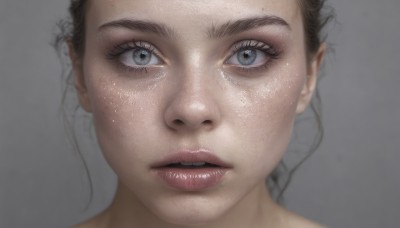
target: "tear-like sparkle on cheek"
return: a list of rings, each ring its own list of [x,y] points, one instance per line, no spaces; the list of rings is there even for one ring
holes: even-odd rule
[[[246,91],[241,91],[239,94],[240,98],[239,98],[241,106],[241,107],[245,107],[250,105],[249,96],[248,92]]]

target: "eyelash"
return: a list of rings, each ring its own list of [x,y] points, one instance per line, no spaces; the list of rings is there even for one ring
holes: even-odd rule
[[[281,52],[266,43],[256,40],[243,40],[234,44],[231,49],[230,54],[227,59],[224,63],[226,64],[228,60],[241,51],[246,50],[257,50],[263,52],[269,60],[264,64],[259,66],[253,67],[241,67],[235,66],[244,72],[254,72],[261,71],[269,67],[273,60],[279,59]],[[145,49],[162,61],[154,46],[146,42],[142,41],[133,41],[131,42],[125,43],[114,46],[106,55],[107,59],[117,62],[118,66],[125,70],[129,72],[143,73],[147,73],[150,68],[145,66],[141,67],[135,67],[127,66],[118,59],[125,53],[132,50],[139,48]]]
[[[135,67],[127,66],[120,61],[119,58],[125,53],[132,50],[139,49],[137,48],[145,49],[150,52],[151,55],[155,55],[158,59],[162,60],[157,53],[156,48],[152,45],[146,42],[142,41],[131,41],[131,42],[120,44],[113,47],[110,52],[107,53],[106,58],[113,61],[117,62],[118,66],[125,70],[129,72],[142,73],[147,73],[149,69],[150,68],[145,66],[141,67]]]
[[[258,50],[264,53],[269,59],[266,63],[260,66],[254,67],[239,67],[240,70],[244,72],[256,72],[268,68],[273,61],[279,59],[281,55],[281,51],[278,51],[277,49],[270,45],[266,43],[256,40],[244,40],[238,42],[234,44],[231,51],[229,52],[231,53],[227,59],[228,60],[238,53],[239,52],[245,50]],[[226,60],[225,63],[227,62]]]

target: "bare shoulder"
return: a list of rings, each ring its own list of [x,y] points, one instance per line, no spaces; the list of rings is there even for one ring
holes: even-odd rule
[[[74,226],[73,228],[106,228],[107,223],[108,219],[108,217],[106,213],[104,212],[90,219],[79,224]]]
[[[326,226],[322,225],[310,220],[303,218],[300,217],[300,218],[293,220],[290,224],[289,223],[290,227],[303,228],[326,228]]]
[[[298,215],[292,212],[288,211],[285,212],[286,216],[284,217],[288,218],[284,221],[286,221],[286,227],[301,228],[326,228],[327,226],[322,225]]]
[[[99,227],[99,223],[95,220],[93,219],[89,219],[91,220],[85,221],[79,224],[74,226],[73,228],[90,228]]]

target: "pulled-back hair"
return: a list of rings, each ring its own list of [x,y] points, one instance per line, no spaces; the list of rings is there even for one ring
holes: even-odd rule
[[[324,42],[325,38],[321,33],[321,32],[324,27],[333,17],[332,13],[323,13],[323,10],[326,4],[326,0],[296,0],[301,8],[304,27],[305,35],[306,48],[308,56],[311,56],[316,53],[321,43]],[[78,54],[83,54],[85,45],[85,19],[87,8],[88,8],[89,0],[72,0],[69,8],[69,12],[71,19],[72,26],[71,31],[68,31],[68,34],[64,34],[69,38],[72,43],[73,47]]]

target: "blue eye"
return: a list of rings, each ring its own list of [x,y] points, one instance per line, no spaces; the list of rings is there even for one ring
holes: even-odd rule
[[[239,63],[246,66],[249,65],[253,64],[257,58],[257,52],[254,50],[250,50],[251,49],[247,50],[243,50],[239,51],[236,55]]]
[[[243,49],[239,50],[232,55],[228,60],[227,63],[233,65],[237,65],[243,67],[255,67],[263,65],[267,63],[269,59],[267,55],[262,51],[251,48],[246,48],[248,49]]]
[[[138,65],[146,65],[151,62],[152,53],[147,50],[143,49],[138,49],[140,50],[133,50],[132,53],[132,58],[134,62]]]
[[[135,67],[139,67],[155,65],[160,65],[161,61],[151,50],[144,48],[140,47],[136,47],[134,48],[126,51],[120,55],[120,59],[121,63],[127,66],[135,68]]]
[[[230,53],[231,53],[229,57],[224,63],[243,70],[256,70],[261,69],[265,67],[270,64],[270,62],[280,57],[280,52],[278,51],[272,46],[268,44],[261,41],[255,40],[244,40],[234,44]]]
[[[136,41],[134,42],[130,42],[121,44],[113,47],[106,55],[107,58],[115,62],[120,66],[124,67],[124,69],[131,71],[137,70],[140,71],[144,70],[146,73],[149,68],[161,65],[165,62],[159,57],[160,55],[157,49],[151,44],[147,42],[141,41]]]

